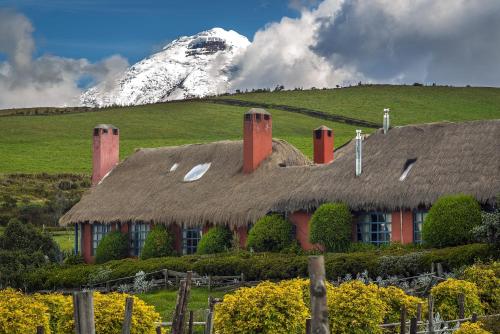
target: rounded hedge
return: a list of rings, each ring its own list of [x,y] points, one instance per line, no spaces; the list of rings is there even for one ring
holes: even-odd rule
[[[352,216],[350,211],[346,204],[342,203],[327,203],[320,206],[315,212],[312,217],[310,227],[310,242],[322,245],[329,252],[344,252],[348,250],[351,242],[352,224]]]
[[[423,239],[425,243],[433,247],[442,247],[459,245],[469,243],[472,239],[472,232],[473,228],[481,224],[481,209],[478,203],[472,196],[460,194],[458,195],[451,195],[442,197],[435,202],[424,221],[422,233]]]
[[[109,233],[103,237],[98,246],[96,250],[95,257],[95,263],[98,264],[104,263],[113,260],[117,260],[125,258],[128,256],[129,244],[127,235],[123,234],[119,231],[115,231]]]
[[[198,244],[197,249],[197,254],[210,254],[219,253],[223,252],[227,250],[231,247],[232,234],[228,227],[224,226],[217,226],[210,229],[207,233],[203,234]]]
[[[293,228],[291,223],[280,216],[276,214],[266,216],[258,220],[249,232],[247,242],[247,248],[250,248],[257,252],[274,251],[281,251],[292,243],[292,238]]]
[[[458,319],[459,314],[458,299],[459,294],[464,294],[464,305],[465,317],[471,317],[473,313],[483,314],[483,307],[480,301],[479,292],[476,284],[467,281],[450,278],[431,288],[431,295],[434,297],[436,310],[444,320]]]
[[[156,225],[148,234],[145,240],[144,246],[142,250],[140,256],[142,260],[151,258],[164,257],[174,255],[174,247],[173,245],[174,239],[171,233],[165,226],[161,225]]]

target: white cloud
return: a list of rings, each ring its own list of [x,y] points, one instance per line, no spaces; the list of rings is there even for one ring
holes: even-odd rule
[[[113,56],[96,63],[91,63],[85,59],[73,59],[47,55],[36,58],[33,58],[35,43],[32,36],[33,28],[31,22],[23,15],[10,10],[0,10],[0,53],[6,54],[7,60],[0,63],[0,108],[14,108],[38,106],[49,106],[78,105],[81,89],[78,85],[79,78],[90,77],[97,83],[102,82],[109,83],[128,66],[127,60],[120,56]]]
[[[500,0],[325,0],[316,8],[308,9],[308,0],[291,0],[290,5],[301,9],[301,16],[297,19],[284,18],[279,22],[270,24],[255,34],[253,43],[244,56],[239,60],[233,88],[271,87],[283,83],[287,88],[315,86],[319,87],[358,82],[405,83],[421,82],[460,85],[466,84],[500,86]]]

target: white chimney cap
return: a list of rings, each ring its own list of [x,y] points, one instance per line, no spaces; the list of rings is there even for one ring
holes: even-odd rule
[[[390,108],[384,108],[384,112],[388,113],[389,111],[390,113]]]

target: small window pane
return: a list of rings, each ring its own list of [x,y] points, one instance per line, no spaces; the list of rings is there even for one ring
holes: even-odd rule
[[[205,163],[203,164],[199,164],[194,167],[185,175],[184,180],[185,182],[189,182],[198,180],[207,172],[211,165],[211,163]]]
[[[427,215],[427,211],[415,211],[413,215],[414,238],[414,243],[418,244],[422,243],[422,230],[423,224]]]
[[[94,223],[96,224],[92,224],[92,252],[91,252],[94,257],[95,253],[95,252],[99,244],[103,237],[111,231],[111,225],[109,224],[104,224]]]
[[[201,228],[184,228],[183,231],[183,254],[192,254],[196,253],[198,243],[201,238]]]
[[[150,230],[150,225],[142,223],[133,223],[131,227],[130,237],[131,245],[131,252],[133,256],[140,256],[147,236]]]
[[[376,245],[390,243],[391,238],[392,224],[391,225],[392,218],[391,214],[382,213],[376,212],[368,213],[358,217],[357,232],[358,241],[375,244]]]

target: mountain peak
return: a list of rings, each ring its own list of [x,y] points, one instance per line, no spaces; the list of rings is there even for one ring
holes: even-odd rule
[[[153,103],[195,97],[202,97],[227,92],[229,85],[229,71],[235,57],[242,53],[250,44],[247,38],[234,31],[216,27],[191,36],[183,36],[166,45],[162,50],[131,66],[112,86],[100,85],[91,88],[82,94],[81,99],[82,104],[89,106],[132,105]]]

